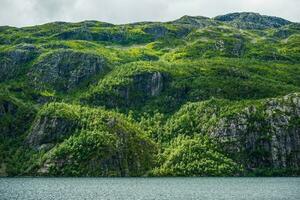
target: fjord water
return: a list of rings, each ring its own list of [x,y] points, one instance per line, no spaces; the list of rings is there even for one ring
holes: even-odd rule
[[[220,199],[247,200],[293,200],[300,199],[300,178],[0,178],[0,200],[13,199],[22,199],[31,200],[44,199],[48,200],[57,199],[109,199],[126,200],[137,199],[141,200],[146,199],[157,199],[161,200],[168,199],[187,199],[195,199],[216,200]]]

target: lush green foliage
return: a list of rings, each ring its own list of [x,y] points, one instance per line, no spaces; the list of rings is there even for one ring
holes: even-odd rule
[[[300,125],[297,103],[300,90],[300,25],[279,18],[264,16],[253,13],[235,13],[214,18],[196,17],[185,16],[177,20],[163,23],[151,22],[117,25],[94,21],[71,23],[58,22],[24,28],[0,27],[0,175],[29,175],[98,176],[134,176],[149,175],[176,176],[265,175],[299,174],[299,166],[295,163],[299,150],[288,150],[289,156],[278,159],[282,154],[273,155],[271,150],[265,148],[271,146],[280,150],[274,138],[285,138],[286,142],[279,140],[285,145],[297,135]],[[220,133],[233,133],[234,137],[226,137]],[[284,164],[280,163],[283,159],[288,161]]]
[[[153,171],[154,175],[165,176],[217,176],[236,175],[241,169],[236,163],[226,156],[220,152],[221,148],[216,145],[212,140],[206,137],[196,137],[192,138],[179,136],[175,140],[171,142],[170,146],[166,149],[159,159],[162,163],[161,166]]]

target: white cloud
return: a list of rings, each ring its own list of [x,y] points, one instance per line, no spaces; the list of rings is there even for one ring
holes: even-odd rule
[[[300,4],[300,0],[0,0],[0,25],[24,26],[44,23],[54,21],[72,21],[95,20],[104,21],[114,23],[125,23],[141,21],[166,21],[175,19],[185,15],[199,15],[211,17],[222,14],[233,12],[245,11],[258,12],[262,14],[277,16],[285,18],[294,21],[300,21],[300,16],[299,12]]]

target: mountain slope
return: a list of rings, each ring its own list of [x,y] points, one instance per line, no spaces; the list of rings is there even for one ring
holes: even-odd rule
[[[233,13],[213,18],[185,16],[171,22],[146,22],[118,25],[94,21],[87,21],[76,23],[56,22],[24,28],[0,27],[0,175],[116,176],[191,176],[254,175],[300,175],[300,147],[300,28],[299,23],[294,23],[280,18],[261,15],[254,13]]]
[[[238,28],[251,29],[259,29],[278,28],[292,23],[287,20],[281,18],[268,16],[257,14],[259,13],[252,13],[248,12],[250,13],[233,13],[225,15],[214,17],[215,20],[224,22],[229,23],[234,26]]]

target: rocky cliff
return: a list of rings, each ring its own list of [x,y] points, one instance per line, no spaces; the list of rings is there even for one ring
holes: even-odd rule
[[[300,99],[299,93],[287,95],[281,98],[268,99],[259,101],[249,102],[245,104],[225,106],[221,100],[214,100],[204,103],[194,103],[187,105],[175,115],[167,124],[166,128],[172,138],[177,135],[204,135],[216,139],[225,153],[238,162],[243,164],[247,170],[253,170],[261,168],[278,169],[284,170],[289,169],[299,170],[300,154],[299,150],[300,142],[299,138],[300,122],[299,124],[300,115],[299,111],[300,107],[299,103]]]
[[[99,109],[93,109],[76,105],[60,104],[48,104],[39,112],[29,131],[29,133],[25,140],[26,146],[33,149],[37,152],[50,150],[44,157],[43,161],[34,168],[30,173],[44,175],[83,176],[136,176],[145,174],[152,166],[154,162],[153,157],[156,151],[156,145],[149,139],[136,127],[121,116]],[[66,109],[68,113],[60,113]]]
[[[98,75],[104,74],[108,69],[108,65],[104,58],[96,55],[78,52],[73,51],[69,50],[61,50],[49,54],[42,57],[39,62],[36,63],[28,74],[29,77],[34,85],[35,88],[41,89],[45,89],[45,86],[60,91],[64,90],[64,91],[73,89],[85,81],[89,80]]]
[[[262,167],[277,168],[290,168],[299,169],[300,157],[299,147],[300,147],[299,133],[300,127],[300,98],[299,94],[291,94],[278,99],[271,99],[263,102],[263,105],[246,107],[242,112],[229,118],[222,118],[217,125],[215,129],[210,134],[215,137],[230,144],[232,141],[232,146],[228,144],[229,152],[235,154],[238,152],[244,154],[245,164],[249,169]]]

